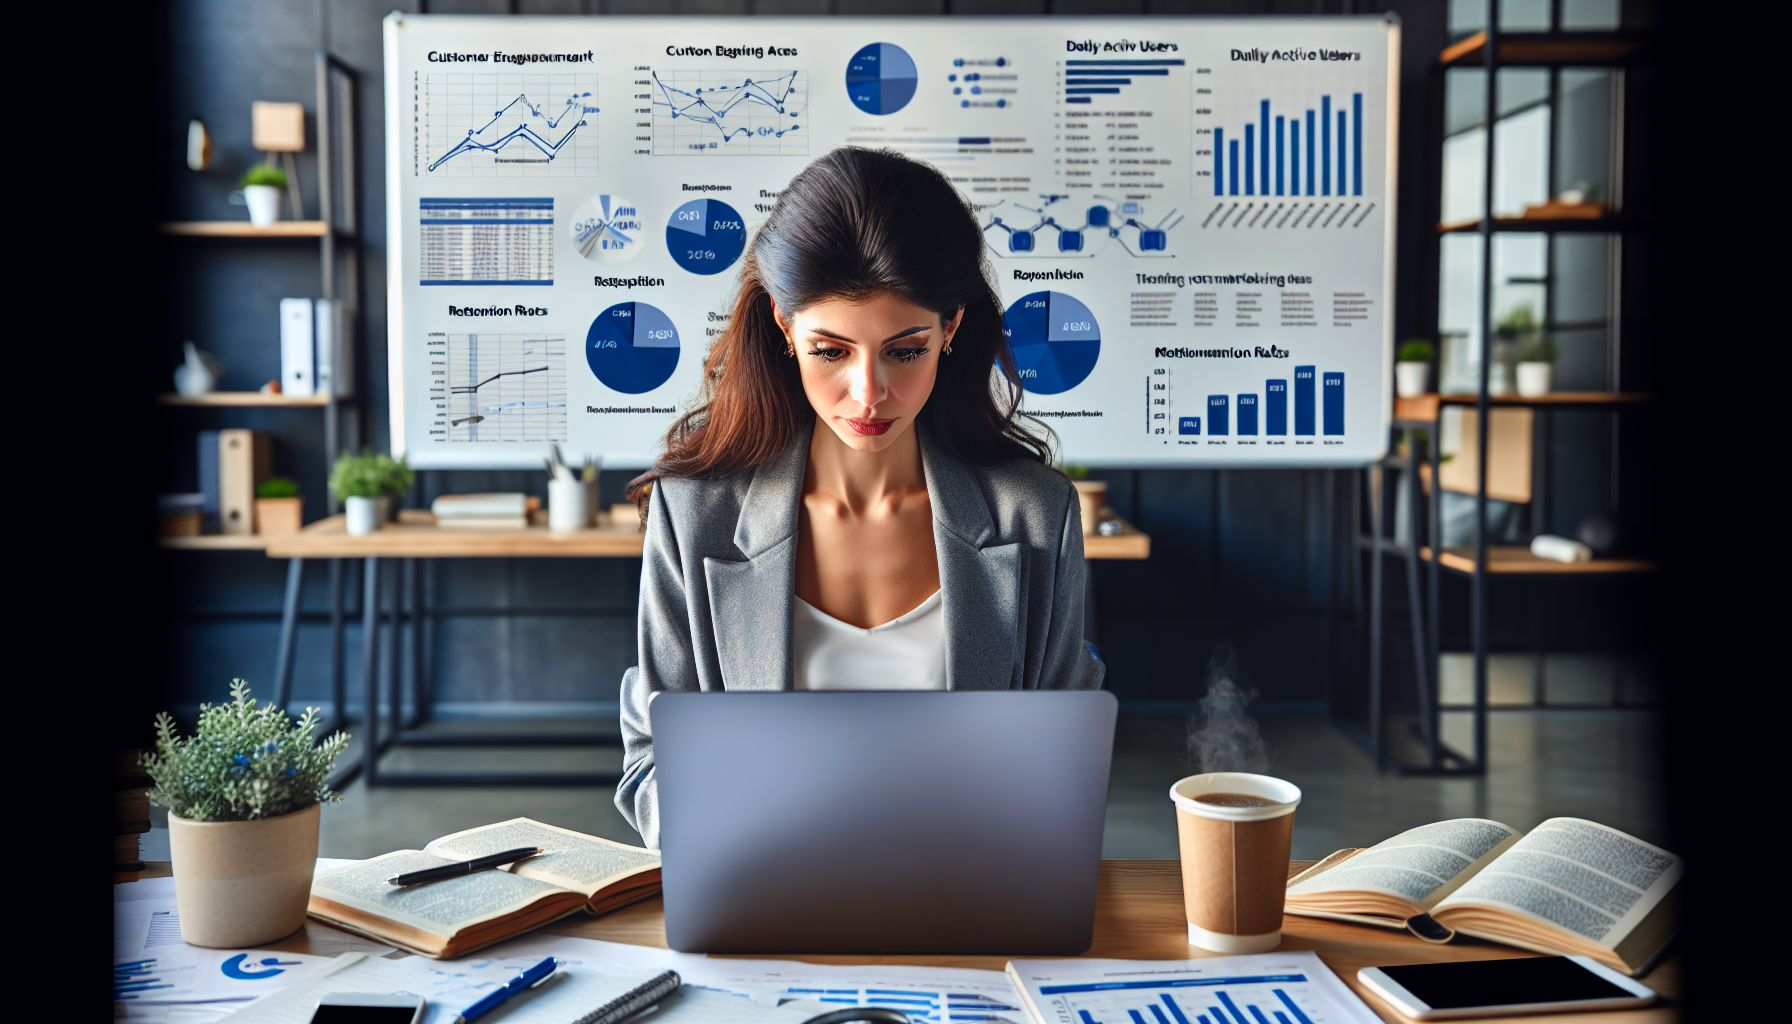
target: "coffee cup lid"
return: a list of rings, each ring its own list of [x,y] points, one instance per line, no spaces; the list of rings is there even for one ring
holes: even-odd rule
[[[1223,820],[1246,821],[1272,818],[1292,813],[1302,798],[1300,789],[1287,781],[1264,775],[1234,772],[1216,772],[1191,776],[1180,780],[1170,788],[1170,796],[1178,808],[1199,816]],[[1207,793],[1239,793],[1277,801],[1273,805],[1258,807],[1233,807],[1198,802],[1195,798]]]

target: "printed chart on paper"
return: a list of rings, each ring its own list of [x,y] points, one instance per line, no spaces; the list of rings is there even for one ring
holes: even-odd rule
[[[755,70],[750,73],[656,69],[651,74],[653,153],[657,156],[806,156],[808,152],[808,73],[801,70]]]

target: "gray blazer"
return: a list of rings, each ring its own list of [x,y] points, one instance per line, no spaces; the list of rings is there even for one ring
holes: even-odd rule
[[[639,663],[625,672],[621,685],[621,725],[625,746],[623,775],[615,795],[616,806],[653,849],[659,845],[654,755],[648,709],[657,691],[788,691],[792,685],[793,609],[798,513],[812,426],[782,456],[755,469],[712,480],[668,478],[656,482],[648,513],[638,623]],[[945,619],[948,688],[954,690],[1037,689],[1098,689],[1106,671],[1083,643],[1085,566],[1079,504],[1069,480],[1042,464],[1019,459],[990,468],[974,467],[945,452],[922,430],[919,438],[932,509]]]

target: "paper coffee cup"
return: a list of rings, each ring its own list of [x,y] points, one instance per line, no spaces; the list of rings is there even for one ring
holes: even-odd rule
[[[1220,953],[1241,954],[1268,952],[1279,945],[1295,808],[1302,797],[1299,788],[1285,781],[1257,774],[1222,772],[1186,777],[1170,787],[1177,814],[1189,944]],[[1201,802],[1196,797],[1224,793],[1274,800],[1267,806],[1227,806]]]

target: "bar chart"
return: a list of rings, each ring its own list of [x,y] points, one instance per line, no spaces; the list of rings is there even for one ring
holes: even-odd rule
[[[1259,100],[1256,120],[1230,129],[1217,125],[1213,130],[1211,179],[1214,196],[1298,197],[1364,196],[1363,93],[1352,92],[1347,111],[1343,96],[1338,96],[1335,113],[1333,95],[1319,95],[1317,107],[1278,109],[1269,98]]]
[[[1096,96],[1116,96],[1139,80],[1151,81],[1169,76],[1171,68],[1185,66],[1183,59],[1071,59],[1064,62],[1064,102],[1068,104],[1091,104]]]
[[[1302,1005],[1307,976],[1299,973],[1207,978],[1105,982],[1041,986],[1039,992],[1047,998],[1058,997],[1058,1009],[1072,1011],[1077,1024],[1316,1024],[1330,1016]]]
[[[1241,437],[1289,437],[1289,380],[1283,377],[1264,380],[1262,393],[1208,394],[1204,396],[1204,415],[1177,415],[1177,436]],[[1320,372],[1315,366],[1302,365],[1294,367],[1293,436],[1341,436],[1346,433],[1345,396],[1345,373],[1333,371]]]

